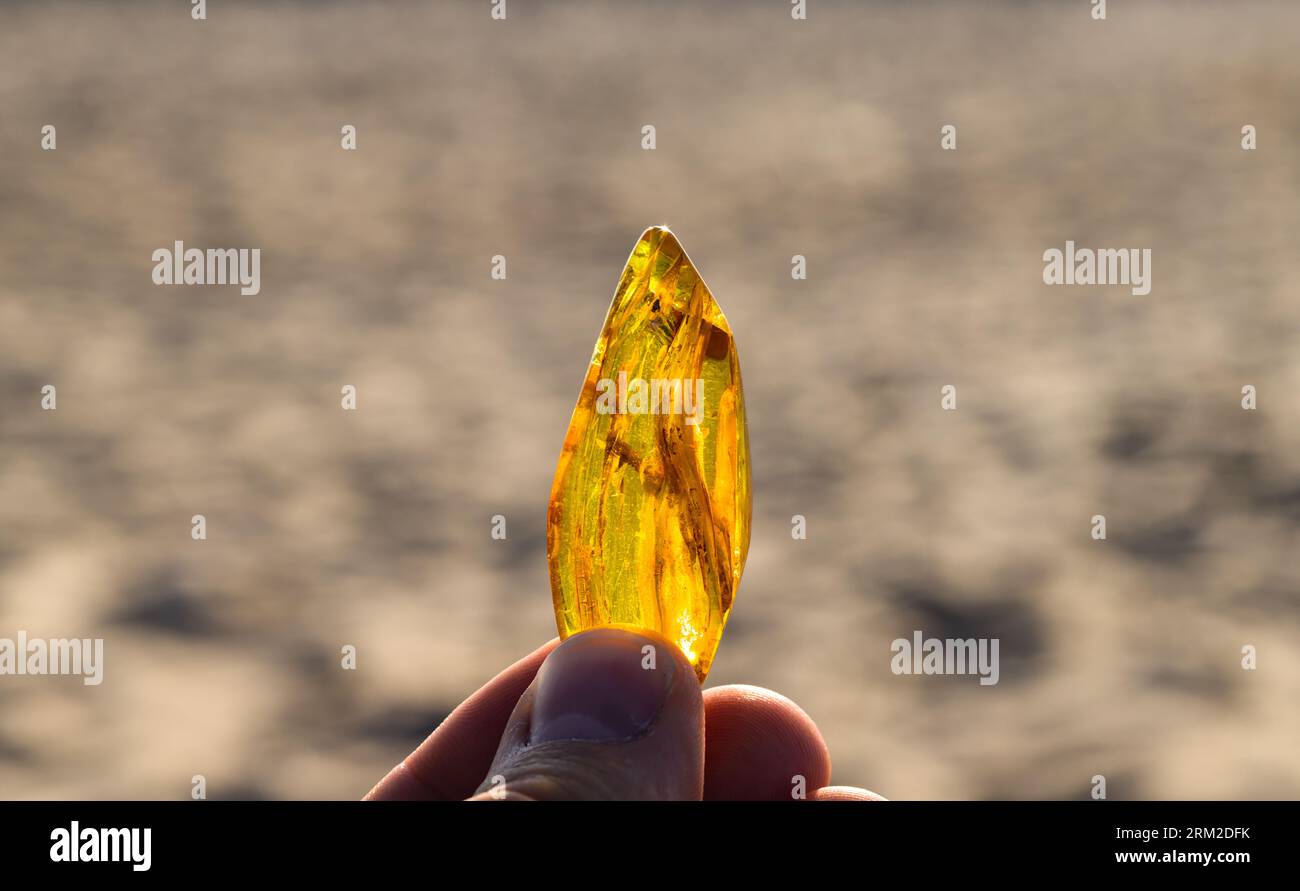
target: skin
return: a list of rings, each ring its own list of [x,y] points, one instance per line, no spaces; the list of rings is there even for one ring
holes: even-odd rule
[[[569,638],[564,643],[565,653],[547,661],[562,643],[553,640],[504,670],[463,702],[444,722],[367,794],[366,800],[565,800],[569,799],[672,800],[791,800],[795,776],[802,776],[807,800],[884,800],[861,787],[830,786],[831,764],[827,746],[812,719],[790,700],[765,688],[736,685],[701,690],[686,659],[672,644],[653,635],[599,628]],[[657,704],[648,727],[608,742],[563,737],[588,734],[582,715],[570,716],[568,703],[601,697],[618,705],[623,687],[654,684]],[[663,659],[654,678],[633,673],[649,646]],[[560,711],[561,725],[540,718]]]

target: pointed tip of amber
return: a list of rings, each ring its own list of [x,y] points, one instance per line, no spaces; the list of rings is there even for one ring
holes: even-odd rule
[[[638,245],[650,243],[659,245],[661,249],[667,248],[670,252],[683,253],[680,242],[670,228],[666,225],[653,225],[645,229],[638,240]]]
[[[641,265],[637,258],[666,257],[672,262],[680,261],[683,266],[689,269],[703,287],[708,306],[706,313],[710,322],[728,334],[732,333],[728,320],[696,266],[676,235],[667,224],[651,226],[645,229],[634,246],[624,271],[624,277],[631,273],[639,273]]]

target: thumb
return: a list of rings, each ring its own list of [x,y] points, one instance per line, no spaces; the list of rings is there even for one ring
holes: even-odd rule
[[[691,664],[674,644],[651,632],[607,627],[583,632],[567,639],[548,656],[511,714],[493,764],[473,800],[512,799],[549,800],[573,799],[698,800],[702,795],[704,747],[703,703],[700,687]]]

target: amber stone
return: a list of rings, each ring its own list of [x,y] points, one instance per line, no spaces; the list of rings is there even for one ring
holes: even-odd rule
[[[549,504],[547,543],[552,594],[560,637],[603,625],[649,629],[677,644],[690,661],[701,683],[709,671],[740,582],[748,548],[751,513],[749,449],[740,369],[734,338],[722,310],[674,235],[667,228],[653,227],[643,232],[623,270],[601,331],[562,447]]]

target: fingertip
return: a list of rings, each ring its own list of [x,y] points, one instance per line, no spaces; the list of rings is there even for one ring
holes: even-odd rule
[[[872,791],[856,787],[844,786],[827,786],[815,790],[808,795],[809,800],[820,801],[888,801],[888,799]]]
[[[706,732],[705,798],[728,800],[791,800],[807,790],[815,790],[829,782],[831,767],[829,750],[814,721],[793,701],[770,690],[746,685],[731,685],[704,690]]]
[[[692,667],[676,645],[651,632],[615,626],[606,626],[570,636],[547,657],[510,719],[490,771],[493,780],[481,783],[477,795],[494,792],[538,800],[585,799],[649,800],[654,799],[699,799],[703,783],[704,742],[702,693]]]
[[[661,717],[668,705],[683,694],[698,700],[699,694],[690,665],[673,644],[644,632],[604,626],[569,637],[547,657],[538,671],[529,724],[529,744],[563,740],[622,741],[642,735]]]

